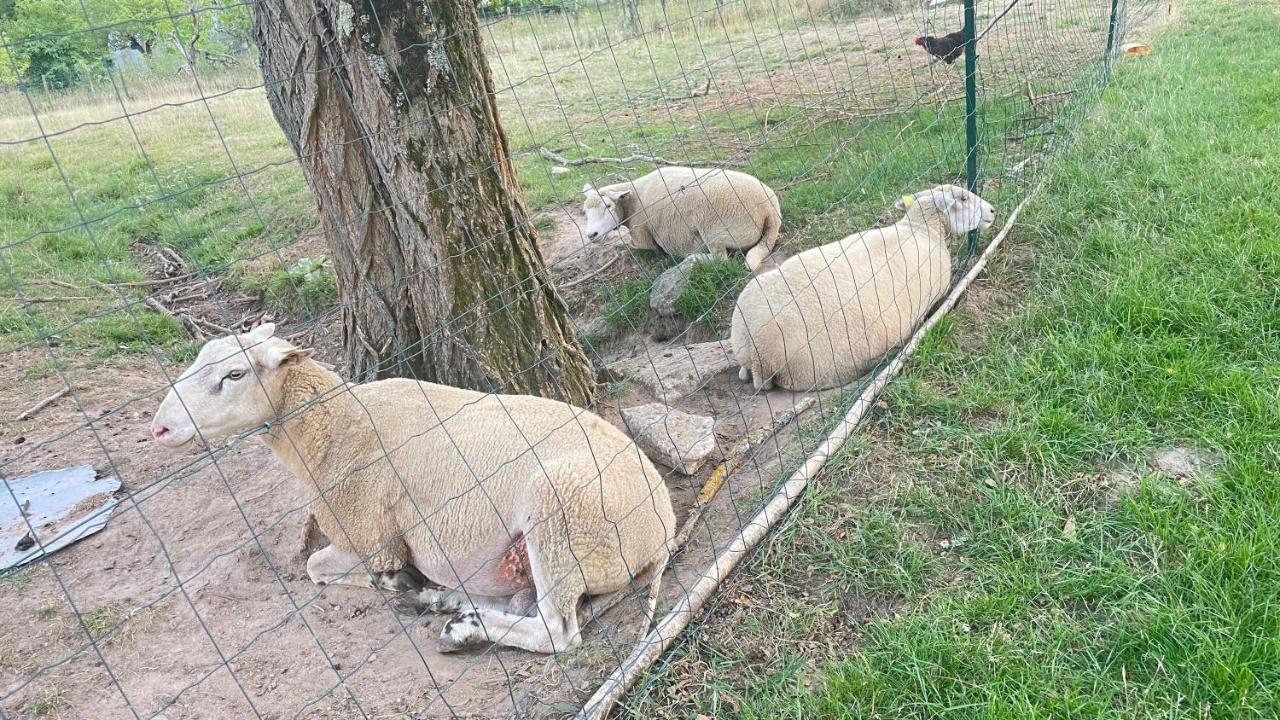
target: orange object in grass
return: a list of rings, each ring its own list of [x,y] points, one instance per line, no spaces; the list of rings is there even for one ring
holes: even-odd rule
[[[1121,46],[1121,52],[1128,56],[1144,56],[1150,54],[1151,50],[1150,46],[1144,43],[1127,43]]]

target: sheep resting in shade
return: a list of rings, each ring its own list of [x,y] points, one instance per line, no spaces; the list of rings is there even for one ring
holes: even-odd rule
[[[906,213],[897,223],[848,236],[842,240],[800,252],[772,270],[753,277],[738,297],[731,323],[731,347],[743,381],[752,381],[757,389],[771,389],[774,384],[797,392],[845,385],[865,373],[886,351],[903,343],[926,312],[945,293],[951,278],[950,239],[973,230],[985,230],[995,219],[993,206],[960,186],[942,185],[901,198],[896,207]]]
[[[659,249],[675,258],[704,253],[714,259],[726,259],[729,250],[746,250],[746,266],[754,272],[772,252],[781,224],[781,213],[778,198],[772,189],[751,175],[731,170],[663,167],[635,180],[596,189],[589,184],[583,187],[587,240],[592,241],[623,225],[629,229],[632,247],[639,249]]]
[[[578,608],[583,597],[612,593],[637,580],[648,580],[650,619],[676,524],[670,498],[658,472],[625,434],[594,414],[562,402],[537,397],[489,394],[398,378],[352,386],[281,338],[268,323],[249,333],[208,341],[192,366],[180,376],[154,416],[152,431],[156,442],[171,449],[262,428],[264,441],[312,494],[311,511],[331,544],[309,557],[306,570],[313,581],[404,589],[420,574],[433,584],[416,597],[419,608],[459,613],[444,626],[438,646],[442,652],[490,642],[546,653],[566,650],[580,643]]]

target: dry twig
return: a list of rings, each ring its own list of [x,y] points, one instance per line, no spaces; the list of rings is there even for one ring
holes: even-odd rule
[[[647,162],[662,165],[675,165],[680,164],[656,156],[637,154],[622,158],[591,156],[575,159],[570,159],[545,147],[540,147],[540,154],[544,157],[563,166],[578,166],[603,163],[629,164],[641,162]]]
[[[22,421],[29,420],[38,412],[52,404],[65,395],[70,392],[70,387],[65,386],[55,393],[37,403],[17,416],[17,420]]]

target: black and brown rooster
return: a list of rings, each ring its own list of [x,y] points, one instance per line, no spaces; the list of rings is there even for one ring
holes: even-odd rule
[[[951,64],[964,53],[964,42],[963,31],[956,31],[940,37],[929,35],[914,38],[915,45],[922,47],[929,53],[947,64]]]

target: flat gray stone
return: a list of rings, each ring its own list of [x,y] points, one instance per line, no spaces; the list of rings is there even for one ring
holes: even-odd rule
[[[611,374],[621,379],[631,380],[645,387],[660,400],[671,401],[685,396],[699,389],[713,376],[728,369],[736,367],[736,363],[731,354],[729,341],[725,340],[683,346],[613,363],[608,368]]]
[[[645,405],[621,409],[621,415],[637,445],[652,460],[672,468],[685,475],[692,475],[697,472],[716,449],[713,418],[689,414],[661,403],[650,403]]]
[[[687,257],[679,264],[666,270],[655,279],[650,291],[650,306],[658,315],[665,317],[671,317],[677,314],[676,303],[687,286],[694,266],[699,260],[695,257]]]
[[[1152,452],[1149,459],[1151,464],[1156,470],[1180,479],[1192,478],[1200,475],[1205,469],[1218,463],[1218,459],[1210,453],[1202,452],[1193,448],[1181,446],[1159,449]]]

